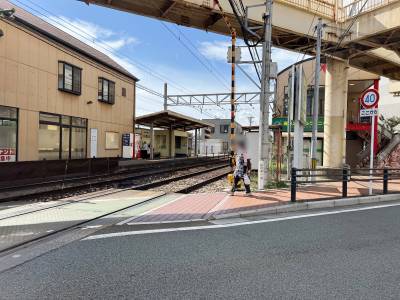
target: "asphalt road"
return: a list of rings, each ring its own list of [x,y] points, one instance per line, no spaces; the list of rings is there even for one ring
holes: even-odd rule
[[[191,231],[161,233],[78,241],[0,274],[0,299],[114,299],[118,298],[135,299],[263,299],[270,298],[289,299],[400,299],[400,206],[371,210],[226,228]]]

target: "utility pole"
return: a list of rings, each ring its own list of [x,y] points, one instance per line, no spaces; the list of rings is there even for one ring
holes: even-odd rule
[[[314,96],[313,103],[313,111],[312,128],[311,151],[311,168],[316,170],[317,162],[317,142],[318,122],[319,100],[320,71],[321,46],[322,34],[323,26],[321,18],[318,18],[318,23],[316,27],[317,35],[316,55],[315,70]],[[310,179],[315,180],[315,176]]]
[[[230,137],[231,151],[235,152],[234,144],[235,140],[235,119],[236,105],[235,101],[236,87],[235,71],[236,63],[236,44],[237,34],[236,30],[230,21],[222,6],[218,0],[213,0],[218,7],[221,12],[223,19],[231,34],[232,52],[231,73],[231,99],[230,104],[231,102],[230,129]]]
[[[249,124],[250,128],[252,126],[253,120],[255,117],[253,116],[248,116]]]
[[[168,87],[167,83],[164,83],[164,110],[165,112],[168,108]]]
[[[260,107],[259,136],[259,155],[258,178],[258,190],[264,190],[268,179],[268,174],[269,144],[270,135],[269,132],[269,108],[271,61],[271,45],[272,23],[272,8],[273,0],[267,0],[266,5],[266,12],[264,16],[264,37],[262,59],[262,73],[261,84]]]

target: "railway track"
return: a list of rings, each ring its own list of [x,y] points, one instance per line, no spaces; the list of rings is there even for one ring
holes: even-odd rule
[[[90,192],[94,189],[115,186],[123,187],[124,186],[138,186],[138,189],[146,189],[146,183],[150,189],[153,181],[157,182],[164,177],[173,177],[177,172],[186,171],[197,168],[202,169],[210,165],[217,166],[226,166],[227,163],[225,159],[212,159],[208,161],[187,161],[187,163],[182,163],[176,166],[148,165],[114,174],[106,174],[91,176],[79,176],[57,180],[53,180],[36,183],[27,183],[22,186],[19,185],[0,187],[0,202],[4,202],[16,200],[29,199],[36,196],[36,200],[44,200],[43,198],[57,199],[78,194]]]
[[[40,213],[46,210],[56,209],[64,206],[76,204],[102,196],[116,194],[126,190],[136,189],[143,190],[154,189],[158,191],[188,193],[193,191],[223,177],[230,172],[230,168],[223,164],[215,166],[200,169],[198,168],[179,173],[179,175],[157,180],[139,185],[129,185],[123,188],[114,188],[103,191],[99,191],[85,196],[81,196],[65,201],[59,201],[45,207],[37,207],[37,209],[30,209],[26,211],[21,211],[8,216],[3,212],[0,218],[0,227],[2,227],[2,222],[7,222],[11,219],[17,220],[20,217],[25,217],[30,214],[34,220],[36,214]],[[72,224],[67,223],[64,227],[33,238],[0,250],[0,255],[2,255],[33,242],[37,242],[68,230],[80,227],[93,221],[124,210],[138,206],[144,205],[144,204],[155,200],[161,196],[159,195],[150,198],[139,203],[110,211],[97,217],[84,220],[78,223]],[[123,185],[130,184],[125,181]]]

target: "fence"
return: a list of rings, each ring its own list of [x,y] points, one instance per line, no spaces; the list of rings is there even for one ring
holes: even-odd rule
[[[323,168],[314,170],[310,169],[300,169],[292,168],[291,173],[291,202],[295,202],[298,201],[297,196],[299,185],[312,184],[315,186],[327,187],[323,184],[332,183],[341,183],[341,194],[337,195],[332,195],[328,198],[345,198],[349,197],[349,185],[354,184],[351,188],[353,192],[351,196],[357,196],[356,192],[362,196],[363,194],[361,190],[365,190],[369,189],[369,185],[360,185],[365,182],[365,183],[374,184],[373,189],[375,192],[380,190],[382,194],[395,193],[400,193],[400,181],[395,181],[400,179],[400,169],[388,168],[380,168],[370,169],[366,168],[360,169],[352,169],[345,167],[343,168]],[[389,190],[389,182],[395,183],[395,188]],[[379,183],[380,187],[376,185]]]
[[[278,0],[278,2],[285,3],[293,6],[298,7],[316,14],[329,19],[344,22],[354,17],[359,14],[366,13],[398,1],[399,0],[347,0],[349,1],[341,0]]]

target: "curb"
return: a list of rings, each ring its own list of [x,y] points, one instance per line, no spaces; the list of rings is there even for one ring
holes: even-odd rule
[[[389,201],[393,201],[400,200],[400,194],[392,194],[388,195],[382,195],[348,198],[329,200],[306,202],[302,202],[290,204],[274,206],[253,210],[231,213],[224,214],[212,216],[207,220],[215,220],[232,218],[245,217],[257,216],[264,215],[274,215],[282,213],[292,212],[299,211],[303,211],[326,208],[330,208],[341,207],[365,204],[377,203]]]

